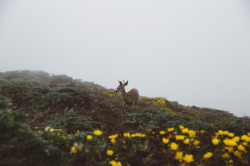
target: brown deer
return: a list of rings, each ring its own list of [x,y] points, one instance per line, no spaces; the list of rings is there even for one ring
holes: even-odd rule
[[[128,92],[125,91],[125,86],[129,85],[128,84],[128,81],[124,83],[125,82],[118,81],[120,85],[119,85],[115,91],[116,93],[120,93],[122,98],[124,102],[124,104],[131,105],[132,105],[132,112],[134,112],[137,107],[138,104],[139,94],[138,90],[134,88],[132,89]]]

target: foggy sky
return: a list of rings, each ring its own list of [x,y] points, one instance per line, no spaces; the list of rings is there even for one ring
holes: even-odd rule
[[[164,97],[172,101],[177,101],[181,104],[213,108],[229,111],[238,116],[250,115],[250,3],[246,0],[73,0],[0,0],[0,72],[15,70],[41,70],[54,74],[66,74],[71,77],[85,81],[91,81],[109,88],[116,88],[118,84],[117,80],[129,80],[128,90],[132,88],[137,88],[141,96],[156,97]]]

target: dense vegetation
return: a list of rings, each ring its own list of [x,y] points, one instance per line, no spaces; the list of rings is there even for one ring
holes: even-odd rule
[[[179,104],[162,98],[156,98],[140,97],[138,107],[135,113],[130,113],[130,106],[124,106],[121,97],[112,91],[93,83],[79,81],[65,75],[53,75],[40,71],[13,71],[0,74],[0,159],[0,165],[117,165],[240,165],[249,165],[250,159],[250,117],[237,117],[225,111],[205,108],[183,106]]]

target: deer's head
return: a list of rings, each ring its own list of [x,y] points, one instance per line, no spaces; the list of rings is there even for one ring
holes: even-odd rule
[[[124,83],[124,80],[123,83],[121,81],[117,81],[119,82],[119,85],[115,91],[117,93],[119,93],[122,89],[123,91],[124,87],[128,85],[128,81]]]

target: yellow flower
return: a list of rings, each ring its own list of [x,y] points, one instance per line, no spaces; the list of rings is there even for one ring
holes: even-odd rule
[[[194,161],[194,159],[192,154],[185,154],[184,158],[182,159],[187,163],[195,162]]]
[[[117,162],[113,160],[109,162],[111,166],[122,166],[121,162],[119,161],[117,161]]]
[[[202,134],[205,133],[205,130],[200,130],[200,134],[201,132]]]
[[[231,156],[227,153],[226,153],[221,156],[224,158],[225,158],[229,159],[230,157]]]
[[[193,144],[196,146],[201,142],[199,140],[195,140]]]
[[[116,140],[115,139],[111,139],[111,143],[114,143],[112,144],[116,143]]]
[[[225,145],[230,146],[236,146],[237,145],[236,141],[235,141],[231,139],[224,139],[223,141]]]
[[[123,133],[123,136],[126,137],[130,138],[130,133]]]
[[[236,136],[231,139],[237,142],[240,140],[240,137],[238,136]]]
[[[188,133],[190,138],[194,137],[196,133],[194,130],[189,130]]]
[[[102,131],[98,130],[93,131],[94,134],[98,136],[100,136],[102,133]]]
[[[73,153],[77,153],[77,150],[75,146],[72,146],[71,149],[72,154]]]
[[[169,139],[168,139],[164,137],[163,136],[162,141],[165,145],[166,144],[169,142]]]
[[[114,134],[116,135],[110,135],[109,137],[110,139],[114,139],[118,137],[118,134]]]
[[[224,149],[228,150],[229,153],[230,151],[230,153],[234,151],[234,148],[232,147],[225,147]]]
[[[238,148],[240,151],[247,152],[244,146],[243,145],[239,145]]]
[[[174,127],[170,128],[169,127],[167,131],[170,132],[174,131]]]
[[[185,136],[183,135],[177,135],[175,136],[176,140],[184,140]]]
[[[228,135],[229,132],[227,131],[222,131],[224,135]]]
[[[184,128],[183,130],[182,128],[182,133],[188,133],[189,129],[188,128]]]
[[[235,153],[233,154],[239,158],[241,158],[241,156],[242,152],[241,152],[237,150],[238,151],[233,152]]]
[[[243,140],[247,142],[250,142],[250,137],[249,137],[246,135],[242,135],[241,138],[241,140]]]
[[[188,138],[183,141],[185,144],[189,144],[190,140]]]
[[[108,156],[112,156],[114,152],[112,151],[114,150],[107,150],[106,153]]]
[[[182,162],[183,156],[183,152],[179,151],[177,153],[176,151],[175,159],[178,160],[180,161],[178,162]]]
[[[172,151],[173,149],[174,151],[178,149],[178,144],[177,144],[173,142],[172,142],[170,146]]]
[[[213,155],[213,153],[212,152],[208,152],[204,154],[203,157],[205,159],[211,158]]]
[[[219,139],[215,138],[211,140],[213,141],[211,142],[215,145],[219,145],[217,144],[221,141]]]
[[[159,133],[162,135],[163,135],[167,132],[162,130],[161,130]]]
[[[234,133],[228,133],[229,138],[230,137],[234,137]]]
[[[223,135],[225,133],[221,130],[220,130],[216,133],[219,135]]]
[[[92,139],[92,135],[86,135],[87,139],[87,140],[91,140]]]
[[[180,125],[179,126],[179,127],[181,130],[184,129],[184,126]]]

